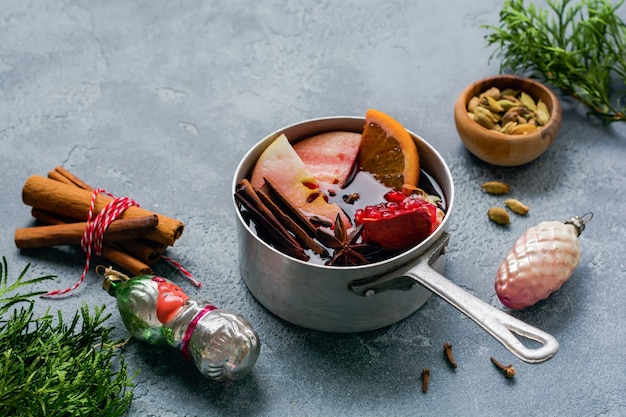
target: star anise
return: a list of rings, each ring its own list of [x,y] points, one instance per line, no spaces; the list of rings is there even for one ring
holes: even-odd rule
[[[366,253],[374,248],[370,245],[358,242],[363,229],[363,224],[357,227],[348,234],[346,228],[339,215],[335,219],[334,235],[331,235],[319,229],[317,233],[318,240],[328,247],[334,250],[333,255],[326,263],[326,265],[333,266],[351,266],[368,264],[369,262],[366,257]]]

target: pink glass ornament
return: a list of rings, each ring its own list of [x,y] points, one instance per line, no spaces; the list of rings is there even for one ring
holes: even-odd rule
[[[559,289],[570,277],[580,261],[581,253],[578,237],[584,229],[585,223],[591,219],[592,213],[580,217],[574,216],[564,223],[556,221],[546,221],[528,229],[514,244],[507,252],[504,259],[497,272],[495,282],[495,291],[501,302],[509,308],[520,309],[533,305]]]

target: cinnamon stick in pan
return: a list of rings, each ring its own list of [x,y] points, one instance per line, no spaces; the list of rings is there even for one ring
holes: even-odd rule
[[[311,236],[286,214],[280,209],[264,191],[255,189],[256,193],[260,200],[267,208],[270,212],[274,214],[285,227],[307,248],[312,249],[317,254],[324,258],[329,256],[328,251],[314,240]]]
[[[55,180],[32,174],[27,180],[23,188],[22,195],[23,202],[29,206],[82,221],[87,219],[93,192]],[[181,235],[184,229],[184,225],[181,221],[157,213],[158,219],[158,225],[155,231],[145,235],[149,239],[167,245],[172,245]],[[156,214],[142,208],[134,206],[125,211],[119,218],[133,218]],[[99,213],[112,198],[100,193],[97,197],[94,209],[95,213]]]
[[[261,201],[250,183],[244,179],[239,183],[235,196],[236,200],[246,209],[248,214],[253,220],[257,226],[257,231],[261,232],[260,228],[268,235],[272,236],[272,242],[283,250],[288,254],[298,259],[307,261],[309,258],[300,242],[293,237],[274,215]]]
[[[18,249],[22,249],[55,246],[66,245],[79,245],[83,235],[87,226],[86,222],[73,223],[31,227],[17,229],[15,232],[15,243]],[[110,224],[103,236],[103,241],[108,242],[135,239],[143,236],[155,230],[158,224],[158,217],[154,215],[140,217],[127,219],[117,219]]]

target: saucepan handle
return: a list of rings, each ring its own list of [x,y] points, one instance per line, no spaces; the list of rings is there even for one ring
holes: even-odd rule
[[[439,296],[465,314],[482,327],[514,354],[524,361],[531,363],[538,363],[548,360],[557,353],[559,346],[557,339],[551,335],[526,323],[487,303],[460,288],[438,272],[431,268],[429,262],[419,262],[403,275],[409,277]],[[526,347],[518,337],[519,335],[537,342],[541,345],[535,348]]]

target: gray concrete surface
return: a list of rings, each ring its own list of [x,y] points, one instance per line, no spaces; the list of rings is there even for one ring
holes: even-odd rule
[[[467,152],[458,139],[452,116],[453,103],[462,89],[472,81],[498,72],[498,61],[490,61],[480,24],[497,24],[502,1],[211,1],[3,1],[0,16],[0,163],[2,179],[0,251],[14,273],[32,262],[31,274],[57,274],[53,288],[69,286],[80,276],[85,256],[75,247],[20,251],[13,244],[14,229],[32,224],[28,208],[21,202],[21,188],[28,175],[45,173],[61,164],[92,184],[119,195],[130,195],[145,207],[185,221],[185,234],[168,253],[204,281],[201,290],[191,287],[167,265],[157,264],[157,271],[177,281],[192,296],[243,313],[257,329],[263,342],[261,356],[252,374],[237,383],[221,384],[202,379],[178,353],[133,342],[123,351],[131,371],[140,370],[129,416],[404,416],[429,415],[540,416],[621,416],[626,414],[624,358],[625,342],[624,186],[626,177],[626,125],[603,126],[565,98],[563,127],[554,145],[540,159],[519,168],[498,168],[482,163]],[[478,326],[443,301],[433,297],[412,316],[385,329],[360,334],[336,335],[303,330],[277,319],[254,300],[239,277],[233,211],[231,207],[231,179],[237,163],[252,145],[274,129],[308,118],[338,115],[363,115],[371,107],[386,111],[433,144],[448,162],[455,181],[457,202],[449,230],[451,235],[446,276],[471,293],[502,309],[493,291],[493,276],[507,248],[529,227],[543,220],[561,220],[593,210],[594,218],[581,238],[582,262],[566,285],[549,299],[514,315],[556,336],[561,345],[559,353],[545,364],[531,365],[518,360]],[[503,229],[487,221],[486,210],[500,200],[485,195],[478,186],[489,179],[510,182],[517,198],[531,206],[530,214]],[[92,271],[82,286],[64,301],[38,301],[38,308],[57,308],[71,316],[82,303],[114,307],[114,301],[101,290],[99,279]],[[519,374],[509,382],[489,362],[490,355],[514,364]],[[443,342],[452,342],[459,367],[452,371],[441,356]],[[425,366],[432,370],[429,392],[422,394],[420,372]],[[118,314],[109,320],[124,335]]]

